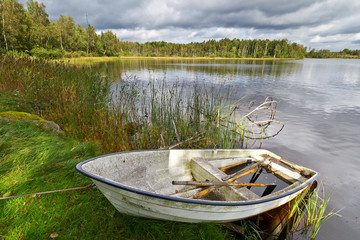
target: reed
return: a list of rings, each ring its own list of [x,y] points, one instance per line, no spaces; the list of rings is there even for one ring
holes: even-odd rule
[[[173,148],[231,148],[238,147],[243,148],[269,137],[263,134],[269,124],[279,124],[281,131],[281,123],[274,120],[276,104],[272,99],[265,99],[264,103],[252,108],[246,113],[242,115],[239,110],[242,102],[238,101],[232,101],[231,89],[224,86],[218,87],[211,87],[199,84],[185,85],[178,83],[169,83],[165,80],[140,83],[135,79],[125,79],[116,85],[111,85],[109,79],[101,75],[88,67],[82,66],[75,66],[62,62],[52,62],[40,59],[24,58],[16,58],[8,56],[0,56],[0,91],[9,92],[16,92],[23,98],[23,102],[29,103],[37,114],[43,118],[58,123],[65,133],[80,140],[100,142],[105,152],[111,152],[142,149]],[[259,114],[267,118],[260,120]]]
[[[310,239],[315,239],[322,225],[330,218],[336,216],[340,216],[339,214],[340,210],[337,211],[333,209],[328,211],[328,205],[335,191],[331,191],[329,194],[325,194],[324,184],[320,184],[321,188],[317,188],[313,191],[308,193],[308,195],[304,198],[300,198],[295,200],[295,202],[290,211],[291,224],[291,228],[289,230],[289,237],[292,237],[297,234],[301,234],[302,236],[306,236]]]

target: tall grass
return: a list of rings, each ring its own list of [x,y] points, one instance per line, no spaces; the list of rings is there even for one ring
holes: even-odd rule
[[[288,238],[289,236],[291,240],[295,234],[300,234],[303,236],[307,236],[308,239],[315,239],[322,225],[330,218],[336,216],[340,216],[339,214],[340,210],[336,211],[334,209],[330,210],[327,209],[329,203],[334,192],[332,190],[329,194],[325,194],[324,186],[325,185],[321,184],[321,188],[317,188],[310,192],[308,194],[305,198],[296,199],[290,210],[290,216],[292,224],[290,228]]]
[[[126,79],[120,82],[114,91],[108,79],[88,67],[74,66],[59,62],[50,62],[42,59],[18,58],[7,56],[0,56],[0,91],[11,92],[16,92],[22,96],[24,101],[32,105],[38,115],[46,119],[58,123],[67,134],[81,140],[100,142],[106,152],[112,152],[139,149],[174,148],[192,148],[197,147],[206,148],[225,147],[223,148],[246,147],[249,143],[249,139],[261,140],[262,136],[254,138],[255,132],[254,128],[261,129],[261,134],[266,127],[263,123],[255,123],[250,117],[242,118],[236,115],[238,106],[233,104],[228,101],[231,92],[223,87],[217,88],[201,87],[195,84],[186,88],[180,84],[167,84],[165,80],[160,82],[154,81],[147,84],[140,84],[136,81]]]

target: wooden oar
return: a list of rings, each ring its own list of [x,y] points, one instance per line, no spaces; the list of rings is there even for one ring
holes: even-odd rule
[[[237,186],[248,187],[246,186],[255,187],[261,187],[276,186],[276,184],[269,184],[251,183],[241,183],[223,182],[219,182],[201,181],[172,181],[172,184],[175,185],[191,185],[199,187],[218,186]]]
[[[246,167],[235,173],[223,178],[222,180],[228,183],[234,182],[236,180],[248,174],[256,172],[258,168],[266,159],[263,160],[256,163]],[[202,197],[207,194],[210,193],[215,190],[215,188],[214,186],[210,186],[210,187],[200,192],[193,197],[196,198],[196,199]]]

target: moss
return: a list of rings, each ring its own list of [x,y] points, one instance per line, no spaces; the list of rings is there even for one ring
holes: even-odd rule
[[[56,133],[62,134],[64,133],[60,127],[59,125],[54,122],[50,121],[48,121],[34,114],[32,114],[24,112],[10,111],[6,111],[8,112],[1,112],[0,115],[0,120],[4,120],[16,122],[21,121],[29,121],[33,122],[38,123],[44,127],[46,129],[51,130]]]
[[[12,111],[7,111],[5,112],[1,112],[0,114],[0,118],[2,118],[8,120],[18,121],[25,120],[30,120],[34,121],[47,122],[47,121],[38,116],[37,115],[24,112]]]

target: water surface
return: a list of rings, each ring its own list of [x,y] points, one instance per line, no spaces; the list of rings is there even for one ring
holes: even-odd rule
[[[141,81],[158,80],[191,82],[196,81],[207,84],[225,84],[233,87],[238,97],[248,95],[256,99],[270,96],[279,101],[277,118],[285,123],[285,128],[279,135],[268,141],[262,146],[285,158],[318,171],[321,175],[320,180],[325,182],[326,192],[336,189],[329,208],[337,210],[342,209],[341,214],[343,218],[335,217],[329,220],[321,229],[317,239],[359,239],[360,233],[360,160],[359,156],[360,148],[360,60],[334,59],[311,59],[288,61],[261,61],[219,60],[170,60],[129,59],[116,62],[107,62],[94,65],[102,72],[111,75],[115,82],[123,79],[135,77]]]

